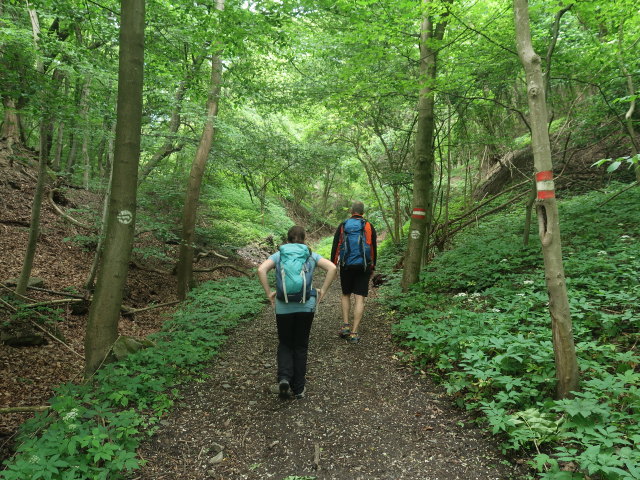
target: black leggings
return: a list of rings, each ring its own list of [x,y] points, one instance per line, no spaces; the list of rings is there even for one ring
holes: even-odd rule
[[[302,392],[305,386],[306,379],[307,359],[310,332],[312,323],[314,316],[314,312],[297,312],[299,313],[281,314],[276,314],[279,343],[277,353],[277,360],[278,364],[277,375],[278,382],[284,379],[289,381],[294,394],[298,394]]]

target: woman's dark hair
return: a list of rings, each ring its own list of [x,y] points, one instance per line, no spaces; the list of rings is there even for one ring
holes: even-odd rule
[[[288,230],[287,235],[287,239],[288,243],[296,243],[305,244],[305,238],[306,234],[304,228],[300,226],[293,226]]]

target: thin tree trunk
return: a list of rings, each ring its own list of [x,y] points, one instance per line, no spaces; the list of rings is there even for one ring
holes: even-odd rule
[[[135,222],[137,177],[140,153],[144,44],[145,0],[121,0],[120,48],[115,155],[113,165],[113,180],[104,245],[104,251],[97,278],[96,289],[90,308],[85,339],[85,377],[90,377],[103,363],[111,359],[111,348],[117,337],[122,300],[134,235]]]
[[[81,151],[82,151],[83,165],[83,186],[85,190],[89,190],[90,168],[91,170],[88,144],[89,142],[88,135],[89,137],[89,132],[85,131],[83,135],[83,139]]]
[[[394,237],[396,242],[399,242],[401,238],[402,223],[401,210],[401,206],[400,189],[397,184],[393,186],[394,215],[394,226],[393,224],[394,232]]]
[[[105,136],[102,136],[98,144],[96,152],[97,176],[104,179],[106,170],[105,169],[105,160],[104,162],[106,147],[106,143],[107,141]],[[103,123],[103,129],[107,131],[107,127],[106,123]]]
[[[67,155],[66,167],[65,168],[67,173],[73,173],[74,169],[77,150],[77,146],[78,142],[77,136],[73,130],[75,126],[75,122],[74,120],[70,132],[69,138],[70,146],[69,151]]]
[[[56,172],[60,171],[62,163],[62,155],[64,143],[65,121],[61,120],[58,124],[56,139],[56,146],[55,155],[53,160],[52,167]],[[68,97],[69,89],[69,79],[65,74],[62,79],[64,83],[64,98]]]
[[[26,293],[28,282],[32,269],[39,233],[40,217],[44,187],[46,182],[48,158],[48,146],[49,116],[45,113],[41,119],[40,123],[39,156],[39,165],[38,176],[32,206],[29,237],[22,268],[16,287],[16,294],[23,295]],[[31,20],[34,42],[37,49],[40,33],[40,27],[36,11],[27,4]],[[44,71],[43,62],[39,59],[36,63],[36,68],[41,75]],[[47,94],[46,89],[41,92],[43,99]],[[43,105],[47,103],[43,101]]]
[[[526,248],[529,244],[530,231],[532,216],[532,209],[534,204],[537,197],[537,191],[536,184],[534,181],[532,188],[531,193],[525,205],[525,217],[523,239],[523,244]]]
[[[550,142],[548,133],[545,91],[540,62],[540,58],[532,48],[527,0],[514,0],[514,15],[518,53],[525,71],[528,89],[528,103],[531,114],[532,142],[537,184],[536,210],[538,215],[539,233],[541,239],[552,326],[552,331],[557,379],[556,394],[557,398],[567,398],[578,388],[579,376],[563,263],[557,204],[554,191]]]
[[[3,99],[4,118],[3,116],[2,130],[0,133],[0,138],[6,139],[10,152],[12,149],[13,145],[18,144],[17,145],[21,144],[20,123],[19,117],[16,110],[16,104],[13,98],[4,95]]]
[[[95,288],[95,280],[102,256],[106,229],[108,218],[108,206],[110,202],[112,182],[113,180],[113,168],[109,173],[109,179],[103,201],[103,208],[99,238],[91,268],[85,283],[85,288],[88,294]]]
[[[21,273],[17,282],[16,293],[23,295],[26,293],[28,282],[32,269],[39,233],[41,206],[47,175],[48,152],[47,149],[48,145],[46,132],[48,118],[41,119],[40,138],[40,148],[38,177],[32,205],[31,218],[28,242],[22,268]]]
[[[221,51],[217,51],[212,58],[212,64],[210,86],[207,103],[207,109],[206,119],[201,138],[191,169],[185,200],[182,230],[182,239],[177,270],[177,282],[178,298],[182,300],[186,298],[187,293],[191,287],[193,271],[193,250],[195,238],[195,229],[197,210],[200,194],[202,180],[207,159],[211,149],[215,132],[215,120],[217,116],[222,79],[222,64]],[[224,0],[216,0],[216,9],[220,11],[224,10]]]
[[[107,151],[105,171],[109,173],[110,178],[111,178],[115,152],[115,140],[117,123],[115,120],[112,124],[110,131],[110,134],[107,145]],[[116,115],[117,113],[117,107],[116,109]]]
[[[142,166],[138,182],[140,185],[148,176],[160,163],[165,158],[173,153],[181,150],[184,146],[183,142],[176,146],[175,141],[172,137],[178,132],[180,125],[180,117],[184,96],[194,74],[198,69],[204,59],[204,56],[196,58],[188,71],[185,79],[181,81],[174,95],[174,106],[171,115],[168,134],[167,138],[158,150],[154,154],[150,160]]]
[[[88,75],[84,78],[81,96],[81,111],[82,133],[81,155],[83,164],[83,186],[85,190],[89,190],[90,162],[88,149],[89,135],[89,102],[90,86],[91,80]]]
[[[419,95],[413,188],[412,211],[407,248],[405,256],[403,273],[401,284],[403,291],[407,291],[410,286],[418,281],[423,259],[426,236],[432,221],[433,205],[434,153],[433,149],[435,96],[432,84],[436,77],[437,48],[433,48],[432,41],[442,40],[446,26],[446,22],[442,21],[434,27],[427,12],[421,23],[420,44],[420,90]],[[427,11],[433,0],[421,0]]]
[[[64,121],[60,121],[58,125],[56,136],[56,145],[54,158],[52,164],[52,168],[55,172],[60,170],[61,159],[64,140],[64,125],[65,127]]]

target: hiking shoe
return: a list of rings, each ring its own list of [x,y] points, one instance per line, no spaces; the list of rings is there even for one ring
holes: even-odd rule
[[[339,333],[338,333],[341,338],[346,338],[350,335],[351,331],[350,324],[346,323],[348,324],[343,324],[343,325],[339,331]]]
[[[301,399],[305,398],[306,392],[306,388],[307,387],[303,388],[302,392],[298,393],[299,394],[294,394],[295,399]]]
[[[353,332],[351,332],[348,339],[348,342],[352,344],[356,344],[360,342],[360,337],[357,333]]]
[[[280,380],[278,385],[279,389],[279,395],[281,399],[287,399],[291,397],[292,393],[290,387],[289,381],[285,379],[281,379],[283,380]]]

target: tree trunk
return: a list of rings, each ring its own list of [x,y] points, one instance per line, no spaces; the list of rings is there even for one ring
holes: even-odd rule
[[[40,142],[39,165],[38,176],[32,206],[29,236],[21,273],[17,282],[16,293],[24,296],[27,290],[28,282],[32,269],[39,233],[39,226],[41,209],[43,194],[47,176],[48,152],[47,132],[48,118],[41,119],[40,136]]]
[[[530,230],[532,218],[532,211],[535,201],[537,197],[537,190],[536,185],[537,184],[533,183],[530,195],[525,205],[525,217],[523,239],[523,246],[528,248],[529,242]]]
[[[434,27],[427,12],[421,23],[420,44],[420,88],[418,104],[418,117],[415,150],[412,209],[407,248],[405,255],[403,274],[401,284],[403,291],[407,291],[410,286],[418,281],[420,270],[422,266],[425,238],[432,220],[433,204],[434,153],[433,149],[435,96],[432,84],[436,77],[437,45],[434,49],[433,41],[442,40],[446,26],[446,22],[442,21]],[[433,0],[421,0],[427,11]]]
[[[55,146],[56,144],[55,152],[52,164],[52,169],[57,172],[60,171],[62,162],[62,155],[64,143],[65,122],[66,121],[62,120],[58,123]],[[63,74],[61,80],[64,84],[64,95],[65,99],[68,95],[69,87],[69,80],[67,76]]]
[[[180,125],[180,114],[185,93],[191,81],[192,77],[199,68],[205,57],[198,57],[190,67],[184,80],[180,82],[174,96],[174,106],[170,117],[168,137],[162,145],[154,154],[150,160],[142,166],[138,182],[140,185],[148,176],[160,163],[165,158],[173,153],[182,149],[183,144],[177,145],[175,141],[172,137],[178,132]]]
[[[517,49],[526,74],[528,101],[531,116],[532,140],[537,186],[536,208],[544,261],[545,275],[549,298],[557,381],[556,394],[557,398],[568,398],[578,388],[579,374],[572,331],[572,327],[562,257],[558,212],[553,181],[551,150],[548,132],[545,90],[539,57],[532,48],[527,0],[514,0],[514,9]]]
[[[22,295],[26,293],[28,282],[32,269],[39,233],[39,226],[42,200],[47,173],[48,155],[48,146],[49,116],[45,113],[41,119],[40,124],[39,166],[38,177],[32,205],[31,218],[29,237],[22,268],[15,290],[17,294]],[[28,4],[29,14],[31,19],[34,42],[37,49],[40,33],[40,27],[36,11],[30,8]],[[45,69],[41,61],[37,61],[36,68],[41,75]],[[46,90],[40,93],[42,97],[46,96]],[[46,101],[42,103],[46,106]]]
[[[218,111],[222,77],[222,66],[221,51],[217,51],[212,58],[212,64],[210,85],[207,103],[207,109],[206,119],[201,138],[191,169],[186,193],[183,217],[182,240],[177,269],[177,282],[178,298],[184,300],[192,284],[193,264],[193,250],[195,238],[195,230],[196,218],[202,180],[207,159],[211,149],[215,132],[215,121]],[[224,10],[224,0],[216,0],[216,9],[220,11]]]
[[[120,48],[116,134],[112,192],[109,201],[109,209],[103,255],[97,278],[96,289],[90,308],[85,339],[85,377],[90,377],[103,363],[111,359],[111,348],[117,337],[122,299],[133,241],[135,222],[137,176],[140,153],[144,44],[145,0],[121,0]]]
[[[20,125],[20,121],[16,109],[16,104],[14,100],[8,96],[3,96],[3,102],[4,114],[1,133],[0,131],[0,138],[6,139],[10,152],[14,144],[21,144]]]
[[[90,86],[91,80],[89,76],[85,76],[83,83],[81,97],[81,111],[82,133],[82,137],[81,154],[83,167],[83,186],[85,190],[89,189],[90,166],[90,162],[88,149],[89,135],[89,103]]]
[[[116,133],[117,121],[113,121],[111,126],[110,133],[108,138],[105,171],[110,173],[109,174],[111,180],[112,168],[114,162],[115,146],[114,147]],[[116,116],[117,114],[117,107],[116,109]]]
[[[61,159],[64,139],[64,121],[60,121],[57,128],[55,146],[56,144],[55,152],[52,164],[52,169],[57,172],[60,170]]]
[[[401,200],[400,189],[398,185],[394,185],[393,188],[394,217],[394,222],[393,229],[394,233],[393,237],[395,242],[399,242],[401,238],[402,224]]]
[[[92,265],[85,284],[85,288],[88,294],[95,288],[95,280],[102,256],[107,222],[108,222],[108,213],[109,215],[108,206],[110,201],[113,176],[113,169],[109,173],[109,179],[103,200],[103,207],[99,237]]]

